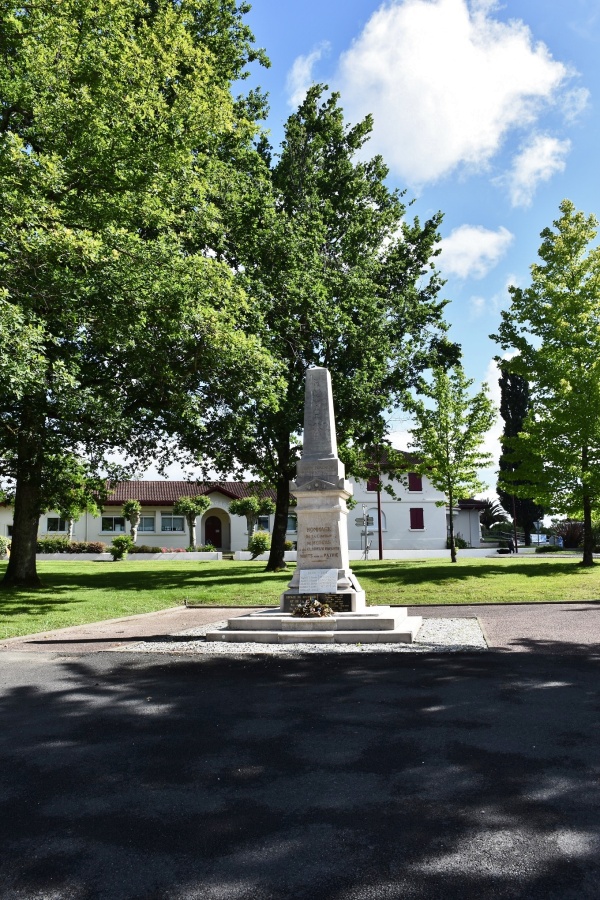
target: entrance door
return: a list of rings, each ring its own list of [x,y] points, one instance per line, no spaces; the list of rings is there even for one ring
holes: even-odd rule
[[[212,515],[207,518],[205,522],[205,543],[213,545],[216,549],[222,549],[222,521],[216,516]]]

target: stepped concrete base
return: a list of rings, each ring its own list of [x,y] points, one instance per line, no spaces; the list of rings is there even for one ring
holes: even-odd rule
[[[268,610],[229,619],[226,627],[206,634],[206,640],[212,641],[274,643],[412,643],[422,623],[422,616],[407,616],[406,608],[378,607],[355,613],[351,612],[339,613],[333,616],[320,618],[301,618],[276,610]]]

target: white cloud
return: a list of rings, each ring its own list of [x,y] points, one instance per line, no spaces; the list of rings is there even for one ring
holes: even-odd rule
[[[485,315],[498,316],[501,310],[505,308],[510,299],[508,288],[512,285],[519,286],[519,280],[517,276],[510,274],[505,279],[503,287],[491,296],[487,297],[477,295],[470,297],[471,317],[473,319],[479,318]]]
[[[560,140],[549,135],[534,134],[522,148],[519,154],[514,157],[511,169],[502,180],[508,187],[512,206],[528,207],[531,203],[537,186],[542,182],[547,181],[556,173],[564,171],[566,164],[566,158],[571,148],[571,142],[567,140]]]
[[[564,117],[567,123],[571,123],[575,121],[588,106],[590,98],[590,93],[588,89],[582,87],[578,87],[564,92],[561,98],[561,109]]]
[[[330,42],[324,41],[315,47],[309,54],[297,56],[286,78],[286,88],[288,96],[288,104],[295,109],[302,103],[309,88],[314,81],[313,76],[313,69],[316,64],[330,49]]]
[[[473,226],[465,224],[453,230],[448,237],[443,239],[441,243],[441,253],[439,260],[440,267],[445,274],[454,275],[464,279],[469,277],[482,278],[492,269],[496,266],[514,239],[514,235],[503,226],[495,231],[479,226]]]
[[[368,150],[380,152],[393,170],[414,186],[442,178],[462,164],[472,168],[483,168],[500,148],[509,130],[534,124],[544,108],[557,101],[562,87],[572,73],[563,63],[553,59],[545,44],[534,42],[529,28],[519,19],[504,23],[492,16],[495,3],[485,0],[467,4],[467,0],[391,0],[375,12],[360,35],[340,59],[338,81],[347,115],[355,121],[371,111],[374,116],[374,133]]]

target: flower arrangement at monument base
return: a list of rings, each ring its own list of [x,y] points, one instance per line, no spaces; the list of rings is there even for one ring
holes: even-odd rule
[[[292,615],[305,618],[310,617],[325,617],[334,615],[334,610],[326,603],[322,603],[315,599],[311,598],[299,601],[293,610]]]

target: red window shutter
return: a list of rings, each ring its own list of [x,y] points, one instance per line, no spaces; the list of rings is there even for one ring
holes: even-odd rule
[[[367,491],[378,491],[379,481],[378,476],[373,476],[367,480]]]
[[[410,508],[410,528],[413,530],[424,530],[424,512],[422,508]]]
[[[414,473],[409,473],[408,478],[408,491],[422,491],[422,478],[420,474]]]

